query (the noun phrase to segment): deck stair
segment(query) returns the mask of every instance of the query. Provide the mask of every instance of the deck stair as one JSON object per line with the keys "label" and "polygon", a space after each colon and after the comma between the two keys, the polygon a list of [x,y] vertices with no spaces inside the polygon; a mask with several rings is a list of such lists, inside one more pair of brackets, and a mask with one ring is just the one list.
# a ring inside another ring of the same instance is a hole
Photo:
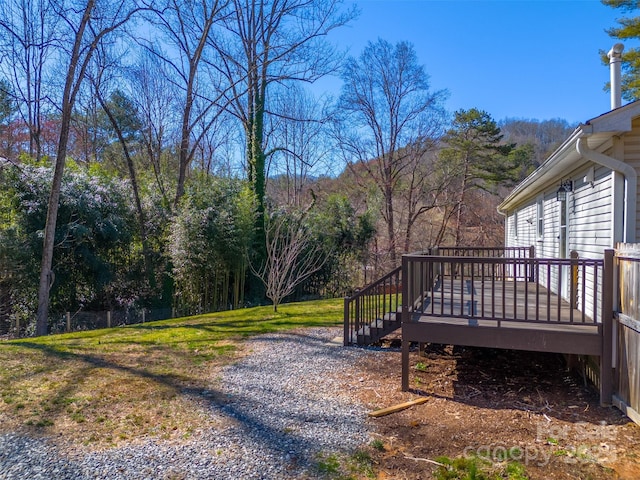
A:
{"label": "deck stair", "polygon": [[383,318],[379,318],[374,320],[370,323],[362,326],[356,333],[356,345],[370,345],[379,342],[384,337],[397,330],[401,327],[401,308],[396,312],[389,312],[384,314]]}
{"label": "deck stair", "polygon": [[364,346],[377,343],[384,337],[397,330],[401,327],[401,268],[397,268],[360,290],[357,290],[353,296],[345,298],[344,315],[345,326],[344,331],[344,346],[353,345]]}

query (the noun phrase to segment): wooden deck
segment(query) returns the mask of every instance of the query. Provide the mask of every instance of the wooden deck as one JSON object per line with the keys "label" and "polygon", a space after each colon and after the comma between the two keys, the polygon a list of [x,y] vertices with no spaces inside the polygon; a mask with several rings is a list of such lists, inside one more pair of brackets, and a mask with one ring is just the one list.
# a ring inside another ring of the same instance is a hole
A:
{"label": "wooden deck", "polygon": [[425,253],[404,255],[400,267],[345,299],[344,314],[344,345],[368,345],[376,342],[393,330],[402,329],[402,389],[409,390],[409,353],[411,343],[434,343],[598,356],[600,360],[599,379],[601,402],[608,405],[612,400],[612,368],[614,269],[614,251],[606,250],[602,259],[547,259],[535,258],[534,247],[483,248],[435,247]]}
{"label": "wooden deck", "polygon": [[466,321],[470,325],[477,326],[551,329],[555,331],[562,330],[570,330],[582,326],[584,331],[597,332],[597,325],[590,316],[571,306],[569,302],[538,283],[525,281],[506,280],[502,281],[466,280],[459,281],[451,277],[439,280],[420,305],[412,310],[412,321],[453,323],[462,324]]}
{"label": "wooden deck", "polygon": [[571,307],[570,303],[537,283],[510,280],[486,282],[465,280],[461,282],[453,277],[438,281],[436,285],[420,303],[410,310],[410,322],[403,324],[403,338],[408,341],[437,343],[589,355],[601,355],[601,326],[579,310]]}
{"label": "wooden deck", "polygon": [[[612,294],[613,288],[612,261],[613,255],[610,251],[603,260],[511,258],[453,257],[422,255],[407,255],[403,257],[402,276],[403,281],[402,344],[403,356],[402,389],[409,390],[409,349],[411,343],[434,343],[599,356],[600,360],[600,379],[601,401],[606,404],[611,403]],[[557,295],[564,287],[565,297]]]}

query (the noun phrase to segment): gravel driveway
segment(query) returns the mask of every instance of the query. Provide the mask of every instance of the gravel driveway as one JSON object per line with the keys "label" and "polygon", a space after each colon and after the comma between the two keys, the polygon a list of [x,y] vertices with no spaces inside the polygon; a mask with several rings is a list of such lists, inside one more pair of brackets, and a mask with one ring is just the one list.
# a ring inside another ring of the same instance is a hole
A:
{"label": "gravel driveway", "polygon": [[331,454],[347,454],[370,442],[365,409],[352,398],[349,384],[358,381],[357,373],[349,370],[359,358],[371,354],[364,350],[342,347],[330,340],[341,334],[341,330],[322,328],[259,336],[245,341],[251,353],[235,364],[224,368],[221,385],[229,400],[223,405],[211,402],[210,413],[225,427],[201,431],[188,440],[178,443],[150,439],[141,444],[125,446],[104,451],[66,455],[46,438],[35,438],[12,434],[0,435],[0,479],[172,479],[272,479],[315,478],[318,459]]}

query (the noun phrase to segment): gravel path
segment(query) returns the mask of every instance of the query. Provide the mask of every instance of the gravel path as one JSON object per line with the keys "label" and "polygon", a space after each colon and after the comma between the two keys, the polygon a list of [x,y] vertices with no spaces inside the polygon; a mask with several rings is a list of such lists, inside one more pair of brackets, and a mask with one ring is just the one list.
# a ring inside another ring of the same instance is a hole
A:
{"label": "gravel path", "polygon": [[347,454],[370,441],[364,407],[355,402],[349,392],[349,382],[358,381],[348,369],[358,359],[370,353],[360,349],[343,348],[329,341],[341,333],[338,329],[306,329],[288,333],[263,335],[246,341],[252,353],[235,364],[225,368],[221,382],[228,399],[225,405],[211,404],[211,415],[224,420],[225,429],[207,430],[180,444],[151,439],[139,445],[129,445],[105,451],[66,456],[47,440],[11,434],[0,435],[0,479],[164,479],[168,480],[205,479],[277,479],[310,478],[316,477],[319,456]]}

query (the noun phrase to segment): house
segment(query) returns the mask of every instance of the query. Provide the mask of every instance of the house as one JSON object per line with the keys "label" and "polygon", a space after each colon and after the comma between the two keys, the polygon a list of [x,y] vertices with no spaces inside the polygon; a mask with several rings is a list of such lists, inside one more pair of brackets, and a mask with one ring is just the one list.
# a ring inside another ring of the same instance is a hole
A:
{"label": "house", "polygon": [[581,359],[587,373],[599,388],[601,404],[614,404],[640,425],[640,246],[634,246],[639,234],[637,180],[640,169],[640,101],[622,107],[619,88],[621,44],[610,51],[612,63],[612,110],[579,126],[545,162],[514,189],[498,208],[505,217],[505,246],[492,248],[468,247],[435,247],[425,252],[403,255],[401,266],[344,300],[344,345],[364,345],[374,343],[391,332],[402,329],[402,390],[409,390],[410,345],[417,343],[435,343],[559,353]]}
{"label": "house", "polygon": [[616,45],[610,52],[612,79],[612,110],[580,125],[544,163],[515,188],[498,208],[505,217],[505,246],[493,248],[465,247],[435,247],[426,252],[403,255],[401,266],[345,299],[344,316],[344,345],[366,345],[377,341],[392,331],[402,329],[402,390],[409,390],[410,345],[426,342],[559,353],[581,360],[588,375],[599,386],[601,404],[614,404],[640,425],[640,245],[633,245],[639,237],[638,174],[640,170],[640,101],[622,106],[619,86],[621,45]]}
{"label": "house", "polygon": [[515,188],[497,209],[506,217],[505,246],[536,246],[536,256],[548,258],[569,258],[572,251],[580,257],[601,258],[605,249],[614,248],[619,242],[634,243],[639,236],[637,183],[640,170],[640,100],[613,110],[579,125],[568,139],[537,169]]}
{"label": "house", "polygon": [[[618,44],[609,52],[612,85],[611,110],[582,124],[530,175],[516,187],[497,209],[505,216],[505,247],[535,246],[535,257],[556,259],[579,258],[602,259],[608,249],[617,249],[615,267],[612,306],[615,313],[612,329],[613,402],[638,423],[640,416],[640,326],[637,304],[640,296],[639,277],[631,278],[638,270],[637,248],[627,248],[640,239],[640,210],[638,194],[638,176],[640,172],[640,101],[621,106],[620,89],[620,57],[623,46]],[[571,282],[576,280],[566,265],[549,272],[553,277],[549,283],[554,293],[570,301]],[[586,279],[584,293],[586,310],[594,308],[603,291],[588,286],[595,284]]]}
{"label": "house", "polygon": [[637,195],[637,179],[640,168],[640,101],[621,106],[620,79],[621,44],[616,44],[609,53],[611,72],[611,110],[580,125],[574,131],[547,160],[513,190],[497,209],[506,216],[505,246],[536,245],[537,256],[553,258],[569,258],[570,252],[575,251],[578,256],[601,257],[605,249],[614,247],[619,242],[633,243],[638,236],[637,225],[638,200]]}

